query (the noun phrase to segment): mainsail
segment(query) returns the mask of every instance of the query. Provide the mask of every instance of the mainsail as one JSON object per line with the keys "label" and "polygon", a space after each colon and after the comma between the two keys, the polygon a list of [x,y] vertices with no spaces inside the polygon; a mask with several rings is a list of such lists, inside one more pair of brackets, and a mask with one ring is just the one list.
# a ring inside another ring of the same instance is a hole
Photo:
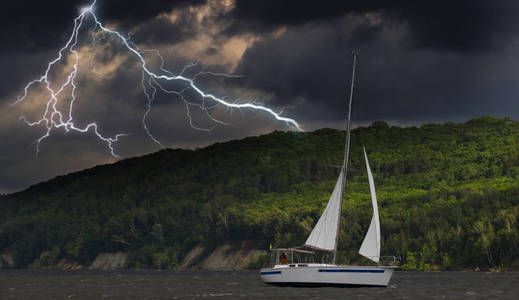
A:
{"label": "mainsail", "polygon": [[373,210],[373,214],[370,225],[359,252],[362,255],[375,262],[379,262],[380,256],[380,227],[378,209],[375,189],[373,177],[370,168],[367,156],[365,149],[364,148],[364,153],[366,164],[371,195],[372,201]]}
{"label": "mainsail", "polygon": [[306,246],[317,249],[332,251],[336,249],[336,238],[338,230],[338,225],[340,221],[340,216],[342,200],[343,186],[344,169],[342,169],[336,183],[335,187],[328,203],[324,211],[305,243]]}

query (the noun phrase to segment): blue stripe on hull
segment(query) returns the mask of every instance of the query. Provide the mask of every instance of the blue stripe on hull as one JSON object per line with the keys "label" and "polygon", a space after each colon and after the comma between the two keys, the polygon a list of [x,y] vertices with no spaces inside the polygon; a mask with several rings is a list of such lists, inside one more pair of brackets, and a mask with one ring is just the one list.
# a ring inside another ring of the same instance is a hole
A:
{"label": "blue stripe on hull", "polygon": [[260,272],[261,275],[268,275],[281,274],[281,271],[267,271],[263,272]]}
{"label": "blue stripe on hull", "polygon": [[330,283],[308,282],[264,282],[271,285],[273,285],[285,287],[339,287],[350,288],[371,287],[387,287],[387,285],[380,285],[358,284],[352,284]]}
{"label": "blue stripe on hull", "polygon": [[384,270],[373,270],[355,269],[319,269],[318,272],[338,272],[357,273],[384,273]]}

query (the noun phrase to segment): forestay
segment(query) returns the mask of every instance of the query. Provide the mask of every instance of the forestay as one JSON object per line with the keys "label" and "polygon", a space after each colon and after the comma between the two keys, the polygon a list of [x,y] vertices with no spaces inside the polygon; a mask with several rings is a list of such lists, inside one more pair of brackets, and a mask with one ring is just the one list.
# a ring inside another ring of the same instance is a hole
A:
{"label": "forestay", "polygon": [[340,206],[342,202],[343,184],[344,169],[342,169],[338,178],[333,192],[324,211],[308,238],[305,243],[306,246],[317,249],[331,251],[335,250],[339,218],[340,218],[341,207]]}
{"label": "forestay", "polygon": [[364,153],[366,164],[371,195],[372,201],[373,210],[373,214],[370,225],[359,252],[362,255],[375,262],[379,262],[380,256],[380,226],[379,219],[378,208],[375,189],[373,177],[370,168],[367,156],[365,149],[364,148]]}

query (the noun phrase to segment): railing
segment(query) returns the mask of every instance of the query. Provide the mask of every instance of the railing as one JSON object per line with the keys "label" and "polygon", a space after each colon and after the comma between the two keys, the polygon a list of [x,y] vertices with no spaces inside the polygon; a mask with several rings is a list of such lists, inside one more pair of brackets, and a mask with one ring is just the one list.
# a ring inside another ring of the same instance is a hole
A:
{"label": "railing", "polygon": [[379,260],[380,258],[379,263],[382,263],[387,264],[392,266],[396,266],[400,265],[401,259],[400,257],[392,256],[381,256],[380,255]]}

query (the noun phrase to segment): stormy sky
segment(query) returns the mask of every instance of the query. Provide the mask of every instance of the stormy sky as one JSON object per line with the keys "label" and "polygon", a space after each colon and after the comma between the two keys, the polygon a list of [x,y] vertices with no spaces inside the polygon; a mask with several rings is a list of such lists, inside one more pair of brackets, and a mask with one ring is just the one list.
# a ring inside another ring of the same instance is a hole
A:
{"label": "stormy sky", "polygon": [[[473,117],[491,115],[518,119],[519,109],[519,2],[502,0],[415,1],[409,0],[324,1],[268,0],[179,1],[157,0],[140,1],[98,0],[95,13],[106,26],[124,32],[139,49],[158,49],[165,60],[164,67],[177,74],[189,63],[198,62],[186,71],[186,76],[193,76],[201,71],[242,75],[230,78],[207,75],[197,76],[197,82],[204,90],[231,101],[260,103],[296,120],[306,130],[328,127],[343,128],[351,69],[351,51],[359,52],[358,79],[353,114],[353,124],[366,125],[375,120],[384,120],[391,124],[404,126],[447,121],[461,122]],[[31,120],[40,119],[45,109],[46,95],[42,86],[33,88],[24,102],[11,106],[28,81],[38,78],[70,36],[74,19],[90,0],[56,0],[42,1],[18,0],[4,4],[0,14],[0,71],[0,193],[12,192],[56,176],[117,160],[92,133],[80,134],[56,129],[42,144],[37,157],[33,142],[45,132],[43,127],[29,127],[18,120],[22,115]],[[146,135],[141,122],[146,108],[146,99],[141,85],[142,71],[139,61],[114,38],[99,32],[90,18],[86,18],[79,36],[78,50],[80,57],[75,104],[73,114],[75,123],[82,126],[95,121],[104,135],[128,134],[113,146],[122,158],[141,155],[162,149]],[[195,148],[213,143],[290,128],[267,114],[250,110],[229,110],[219,107],[211,111],[211,116],[229,125],[215,123],[202,110],[190,109],[191,125],[212,131],[197,130],[190,125],[185,104],[177,94],[157,93],[147,122],[153,134],[168,148]],[[70,56],[51,71],[50,77],[53,82],[62,82],[74,63]],[[160,71],[160,61],[155,52],[149,51],[144,55],[154,70]],[[71,101],[66,92],[60,103]],[[188,93],[190,101],[202,101]]]}

